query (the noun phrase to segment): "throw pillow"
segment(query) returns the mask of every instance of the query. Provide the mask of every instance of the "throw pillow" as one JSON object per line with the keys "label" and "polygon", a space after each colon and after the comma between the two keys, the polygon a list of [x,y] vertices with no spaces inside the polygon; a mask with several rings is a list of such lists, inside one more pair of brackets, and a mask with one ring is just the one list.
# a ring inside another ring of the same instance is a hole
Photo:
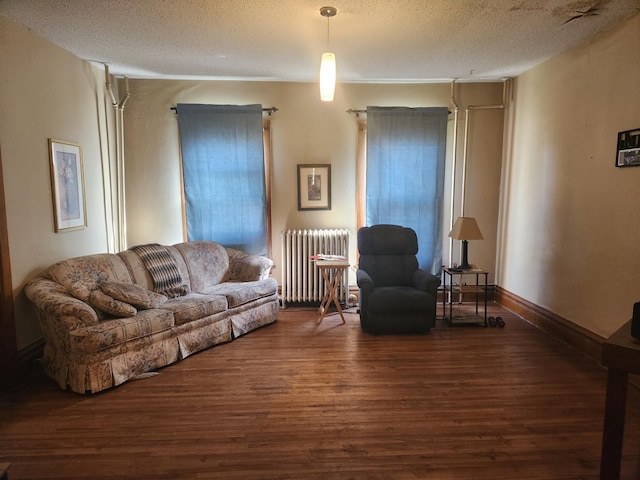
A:
{"label": "throw pillow", "polygon": [[95,289],[90,295],[89,302],[93,307],[111,315],[122,317],[129,317],[134,316],[138,313],[135,307],[127,303],[115,299],[106,294],[101,289]]}
{"label": "throw pillow", "polygon": [[157,308],[167,301],[167,296],[154,292],[148,290],[141,286],[135,284],[123,283],[107,281],[100,284],[100,287],[103,292],[117,300],[128,303],[139,309],[148,309]]}

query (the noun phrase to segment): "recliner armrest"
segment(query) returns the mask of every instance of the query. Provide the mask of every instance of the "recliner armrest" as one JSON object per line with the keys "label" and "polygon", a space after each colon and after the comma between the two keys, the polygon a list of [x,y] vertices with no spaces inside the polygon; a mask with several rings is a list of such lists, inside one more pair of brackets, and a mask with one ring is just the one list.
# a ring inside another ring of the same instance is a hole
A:
{"label": "recliner armrest", "polygon": [[368,320],[369,296],[374,290],[374,282],[368,273],[364,270],[358,269],[356,273],[357,284],[360,290],[360,294],[358,300],[361,324],[364,329],[368,328]]}
{"label": "recliner armrest", "polygon": [[431,294],[435,298],[437,294],[437,290],[441,282],[440,277],[434,275],[422,269],[417,269],[414,273],[412,277],[412,283],[415,288],[426,292]]}
{"label": "recliner armrest", "polygon": [[373,281],[368,273],[362,269],[358,269],[356,273],[357,284],[360,289],[364,291],[369,292],[373,291],[374,287]]}

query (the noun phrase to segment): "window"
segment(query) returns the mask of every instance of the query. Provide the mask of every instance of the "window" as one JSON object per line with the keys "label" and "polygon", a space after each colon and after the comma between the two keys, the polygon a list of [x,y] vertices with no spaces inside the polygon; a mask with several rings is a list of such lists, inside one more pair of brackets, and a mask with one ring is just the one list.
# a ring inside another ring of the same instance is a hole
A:
{"label": "window", "polygon": [[183,184],[187,240],[209,240],[250,253],[268,255],[269,226],[268,217],[268,202],[265,161],[265,146],[269,146],[271,142],[263,142],[263,130],[267,136],[270,129],[263,129],[262,110],[261,104],[245,106],[177,104],[177,111],[181,143]]}
{"label": "window", "polygon": [[[367,127],[359,126],[358,156],[366,165],[358,169],[361,203],[359,221],[366,225],[381,224],[396,224],[415,229],[419,244],[418,260],[421,267],[435,274],[439,273],[442,263],[442,216],[447,120],[448,108],[367,107]],[[361,139],[366,134],[366,146]]]}

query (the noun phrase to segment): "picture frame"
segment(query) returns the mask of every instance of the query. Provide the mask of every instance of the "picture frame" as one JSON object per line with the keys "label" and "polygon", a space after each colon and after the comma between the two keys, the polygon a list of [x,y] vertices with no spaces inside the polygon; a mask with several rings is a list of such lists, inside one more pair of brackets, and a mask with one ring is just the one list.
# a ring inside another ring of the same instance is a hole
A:
{"label": "picture frame", "polygon": [[634,148],[628,149],[618,150],[617,155],[617,160],[616,167],[623,167],[640,166],[640,148]]}
{"label": "picture frame", "polygon": [[640,129],[634,129],[620,132],[618,133],[616,157],[616,167],[625,167],[640,166]]}
{"label": "picture frame", "polygon": [[87,224],[86,217],[86,205],[82,148],[80,144],[48,138],[49,148],[51,183],[55,233],[86,228]]}
{"label": "picture frame", "polygon": [[297,170],[298,192],[298,211],[313,210],[331,210],[331,164],[297,164]]}

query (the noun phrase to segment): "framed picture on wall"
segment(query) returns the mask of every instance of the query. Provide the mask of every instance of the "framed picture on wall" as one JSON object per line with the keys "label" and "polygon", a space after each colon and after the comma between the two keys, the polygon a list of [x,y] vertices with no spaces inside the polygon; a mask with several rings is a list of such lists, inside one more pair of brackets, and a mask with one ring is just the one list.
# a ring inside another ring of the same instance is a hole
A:
{"label": "framed picture on wall", "polygon": [[49,138],[49,147],[51,182],[55,231],[57,232],[81,229],[87,227],[86,219],[85,196],[83,162],[81,145],[69,142],[56,140]]}
{"label": "framed picture on wall", "polygon": [[331,210],[331,164],[297,164],[298,194],[298,210]]}
{"label": "framed picture on wall", "polygon": [[640,166],[640,148],[635,148],[633,149],[626,149],[618,151],[617,162],[616,166],[620,167],[635,166]]}
{"label": "framed picture on wall", "polygon": [[640,166],[640,129],[636,129],[620,132],[618,132],[616,162],[616,167],[621,167]]}

